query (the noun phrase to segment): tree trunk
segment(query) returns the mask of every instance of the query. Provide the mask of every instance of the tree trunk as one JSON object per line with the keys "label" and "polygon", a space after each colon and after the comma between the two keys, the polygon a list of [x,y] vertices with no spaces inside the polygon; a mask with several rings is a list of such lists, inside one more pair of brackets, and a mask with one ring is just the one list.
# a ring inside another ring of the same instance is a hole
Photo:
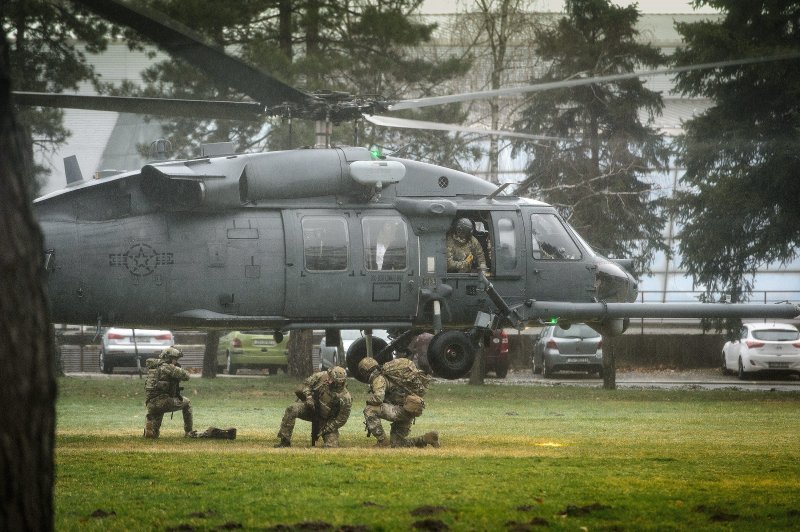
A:
{"label": "tree trunk", "polygon": [[219,341],[221,336],[221,332],[217,330],[208,330],[206,336],[202,372],[201,376],[204,378],[215,378],[217,373],[217,354],[219,345]]}
{"label": "tree trunk", "polygon": [[313,372],[312,363],[312,350],[313,344],[312,331],[307,329],[291,331],[288,344],[288,373],[293,376],[303,378],[310,376]]}
{"label": "tree trunk", "polygon": [[612,390],[616,389],[616,374],[615,351],[614,346],[615,338],[610,336],[605,336],[602,338],[603,344],[603,388],[606,389]]}
{"label": "tree trunk", "polygon": [[33,179],[30,140],[25,138],[16,120],[11,101],[7,43],[4,31],[0,26],[0,235],[0,308],[3,318],[0,323],[0,405],[0,491],[0,530],[35,530],[48,531],[53,529],[53,503],[55,414],[56,384],[53,359],[54,345],[45,290],[45,273],[43,267],[43,240],[38,224],[33,218],[27,180]]}
{"label": "tree trunk", "polygon": [[475,348],[475,360],[471,369],[469,380],[470,385],[484,385],[485,366],[486,367],[483,345]]}

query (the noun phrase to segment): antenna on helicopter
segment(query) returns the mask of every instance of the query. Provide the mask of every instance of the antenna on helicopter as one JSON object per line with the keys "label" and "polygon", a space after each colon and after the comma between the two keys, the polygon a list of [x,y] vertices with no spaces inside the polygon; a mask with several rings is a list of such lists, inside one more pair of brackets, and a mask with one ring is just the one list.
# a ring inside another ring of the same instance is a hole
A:
{"label": "antenna on helicopter", "polygon": [[172,144],[169,140],[161,138],[154,141],[150,144],[150,149],[149,151],[150,159],[156,161],[168,160],[172,152]]}

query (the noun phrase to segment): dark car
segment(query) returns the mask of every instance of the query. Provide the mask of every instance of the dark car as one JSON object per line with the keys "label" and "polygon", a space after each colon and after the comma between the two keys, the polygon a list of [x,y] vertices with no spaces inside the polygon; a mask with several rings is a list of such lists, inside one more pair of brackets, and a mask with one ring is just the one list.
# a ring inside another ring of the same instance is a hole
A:
{"label": "dark car", "polygon": [[509,338],[507,333],[502,329],[497,329],[492,331],[492,335],[487,337],[484,344],[485,373],[494,372],[497,378],[506,378],[510,366],[509,345]]}
{"label": "dark car", "polygon": [[602,338],[599,333],[584,323],[576,323],[567,328],[563,328],[557,325],[547,325],[541,332],[534,346],[533,359],[533,373],[541,373],[544,377],[548,378],[558,371],[585,371],[590,374],[597,374],[602,376],[603,366]]}

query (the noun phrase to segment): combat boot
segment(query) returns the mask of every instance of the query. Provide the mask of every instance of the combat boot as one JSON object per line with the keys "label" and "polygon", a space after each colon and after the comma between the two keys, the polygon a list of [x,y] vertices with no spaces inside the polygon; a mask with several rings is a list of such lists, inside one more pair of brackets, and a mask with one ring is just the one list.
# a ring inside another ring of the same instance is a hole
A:
{"label": "combat boot", "polygon": [[424,434],[422,437],[424,443],[431,446],[435,448],[439,448],[440,446],[438,435],[438,431],[432,431]]}
{"label": "combat boot", "polygon": [[195,430],[185,431],[185,437],[188,438],[198,438],[198,435],[196,431]]}
{"label": "combat boot", "polygon": [[147,420],[146,423],[143,436],[145,438],[154,439],[158,438],[158,433],[155,431],[152,420]]}
{"label": "combat boot", "polygon": [[288,439],[284,437],[280,437],[280,439],[279,443],[275,444],[273,448],[281,448],[290,447],[292,442]]}
{"label": "combat boot", "polygon": [[378,438],[376,443],[375,446],[377,448],[386,448],[390,447],[390,442],[387,438],[383,437],[382,438]]}

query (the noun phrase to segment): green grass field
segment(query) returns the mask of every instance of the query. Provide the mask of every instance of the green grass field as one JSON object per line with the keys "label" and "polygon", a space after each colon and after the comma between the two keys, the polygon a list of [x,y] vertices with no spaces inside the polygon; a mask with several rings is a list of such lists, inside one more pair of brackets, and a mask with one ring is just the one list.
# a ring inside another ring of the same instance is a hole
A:
{"label": "green grass field", "polygon": [[58,404],[56,508],[56,530],[446,530],[604,530],[680,529],[739,530],[800,529],[800,394],[723,391],[607,390],[575,387],[471,386],[446,382],[435,383],[427,397],[428,408],[412,429],[412,435],[438,429],[442,445],[439,449],[374,449],[363,429],[364,384],[349,380],[355,408],[342,434],[340,450],[309,447],[310,424],[298,421],[292,449],[273,449],[282,412],[293,399],[296,382],[283,376],[240,379],[191,379],[183,393],[192,399],[196,428],[236,426],[237,440],[185,440],[179,411],[171,421],[166,415],[160,441],[144,440],[143,379],[61,378]]}

